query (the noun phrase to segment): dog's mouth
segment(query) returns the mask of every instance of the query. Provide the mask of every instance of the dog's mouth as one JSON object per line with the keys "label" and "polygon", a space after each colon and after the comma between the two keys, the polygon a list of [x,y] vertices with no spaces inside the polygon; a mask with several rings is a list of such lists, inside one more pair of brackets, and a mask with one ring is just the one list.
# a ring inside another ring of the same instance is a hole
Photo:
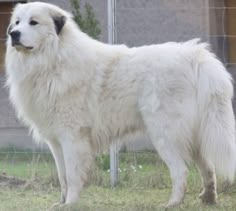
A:
{"label": "dog's mouth", "polygon": [[12,42],[12,46],[16,48],[16,50],[31,50],[34,48],[31,46],[26,46],[19,42],[13,41]]}

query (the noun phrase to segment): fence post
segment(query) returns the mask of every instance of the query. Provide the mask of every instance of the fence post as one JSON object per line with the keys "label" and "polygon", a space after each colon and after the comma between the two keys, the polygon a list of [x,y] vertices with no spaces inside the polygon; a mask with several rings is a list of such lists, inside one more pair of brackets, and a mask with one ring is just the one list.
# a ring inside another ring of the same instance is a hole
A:
{"label": "fence post", "polygon": [[116,32],[116,25],[115,27],[116,23],[116,0],[109,0],[107,1],[108,15],[108,43],[110,44],[114,44],[115,42],[116,36],[115,38]]}
{"label": "fence post", "polygon": [[119,164],[118,156],[118,152],[117,143],[113,143],[110,148],[110,170],[111,186],[114,187],[115,187],[118,181],[118,162]]}
{"label": "fence post", "polygon": [[[115,35],[116,13],[115,15],[116,9],[116,0],[109,0],[107,1],[108,15],[108,43],[110,44],[114,44],[115,42]],[[110,146],[110,170],[111,186],[113,187],[117,184],[118,180],[118,151],[117,144],[115,143]]]}

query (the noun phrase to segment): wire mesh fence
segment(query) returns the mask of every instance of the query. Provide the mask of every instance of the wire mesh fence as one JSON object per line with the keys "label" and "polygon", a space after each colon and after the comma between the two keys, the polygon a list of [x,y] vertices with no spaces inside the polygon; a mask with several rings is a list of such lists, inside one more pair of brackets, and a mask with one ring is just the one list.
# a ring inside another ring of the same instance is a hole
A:
{"label": "wire mesh fence", "polygon": [[[56,167],[52,156],[49,151],[43,151],[21,150],[13,148],[8,148],[0,150],[0,172],[2,179],[0,182],[1,185],[7,185],[8,181],[10,186],[12,181],[14,183],[17,180],[21,181],[25,180],[25,182],[30,181],[41,181],[42,184],[58,185]],[[118,169],[119,175],[119,185],[125,184],[128,185],[127,182],[131,176],[135,178],[135,175],[140,174],[140,179],[147,176],[147,174],[156,176],[161,177],[162,171],[159,169],[166,169],[156,152],[152,151],[141,151],[139,152],[119,152],[119,165]],[[110,188],[110,159],[109,154],[102,154],[95,157],[94,164],[91,171],[90,177],[88,182],[94,184],[99,185],[103,185]],[[140,184],[136,180],[136,185]],[[146,179],[143,183],[148,182]],[[4,176],[6,180],[3,180]],[[18,184],[21,185],[22,183]]]}

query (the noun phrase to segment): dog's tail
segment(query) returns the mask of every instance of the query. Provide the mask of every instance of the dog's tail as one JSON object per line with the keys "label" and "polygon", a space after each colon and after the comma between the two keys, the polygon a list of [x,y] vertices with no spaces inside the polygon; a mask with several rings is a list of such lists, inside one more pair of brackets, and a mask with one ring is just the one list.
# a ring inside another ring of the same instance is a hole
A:
{"label": "dog's tail", "polygon": [[198,115],[200,126],[199,136],[200,146],[200,155],[212,163],[215,167],[216,173],[233,182],[236,170],[236,151],[235,128],[235,119],[232,106],[233,88],[231,75],[226,70],[222,63],[211,53],[204,48],[201,52],[201,60],[198,67],[198,75],[199,79],[198,88],[198,105],[199,111]]}

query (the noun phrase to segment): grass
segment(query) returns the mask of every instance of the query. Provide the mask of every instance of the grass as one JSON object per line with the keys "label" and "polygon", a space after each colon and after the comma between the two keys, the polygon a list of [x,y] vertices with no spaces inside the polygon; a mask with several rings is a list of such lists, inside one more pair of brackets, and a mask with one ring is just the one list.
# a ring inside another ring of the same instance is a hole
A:
{"label": "grass", "polygon": [[[89,180],[82,192],[80,201],[76,208],[66,209],[64,210],[93,211],[153,211],[164,210],[162,205],[167,201],[171,191],[171,183],[168,171],[157,155],[153,153],[125,153],[120,155],[120,181],[118,186],[113,189],[110,188],[109,161],[109,156],[101,156],[96,159],[96,164],[91,172]],[[28,211],[47,210],[53,203],[57,202],[60,196],[55,166],[51,155],[47,153],[32,153],[29,151],[18,153],[6,150],[0,153],[0,174],[25,179],[27,182],[23,185],[3,183],[0,179],[0,211]],[[224,210],[229,211],[236,210],[236,186],[231,186],[227,188],[225,184],[220,181],[218,186],[219,200],[219,204],[212,206],[207,206],[201,203],[198,197],[201,187],[201,181],[196,169],[192,166],[190,169],[188,180],[188,187],[184,203],[179,207],[172,210],[180,211],[190,210],[217,211]]]}

